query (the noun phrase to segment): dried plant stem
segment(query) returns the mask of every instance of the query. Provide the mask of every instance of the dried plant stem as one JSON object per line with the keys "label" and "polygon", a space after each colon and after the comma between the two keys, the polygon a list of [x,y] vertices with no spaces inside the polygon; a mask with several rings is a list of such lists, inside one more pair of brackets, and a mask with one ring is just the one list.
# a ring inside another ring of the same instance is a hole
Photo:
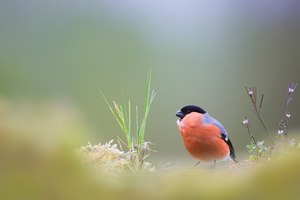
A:
{"label": "dried plant stem", "polygon": [[273,138],[270,134],[266,127],[266,126],[262,119],[260,115],[257,116],[265,131],[274,145],[275,142]]}
{"label": "dried plant stem", "polygon": [[250,143],[247,147],[249,154],[250,152],[249,160],[259,160],[261,159],[266,160],[270,160],[275,148],[278,150],[279,147],[287,149],[288,148],[294,147],[295,144],[293,138],[292,140],[288,139],[287,135],[288,131],[288,121],[291,116],[288,111],[288,107],[292,99],[292,96],[297,86],[297,83],[293,83],[288,86],[288,88],[285,99],[284,110],[283,114],[284,114],[279,123],[278,135],[280,135],[284,141],[280,141],[276,138],[272,137],[267,128],[262,118],[261,113],[262,106],[264,98],[264,94],[262,94],[260,99],[261,100],[257,101],[257,87],[244,87],[251,101],[253,111],[256,116],[270,139],[274,145],[266,146],[264,145],[264,141],[256,141],[253,135],[250,130],[250,122],[247,117],[244,117],[242,121],[242,125],[246,130],[250,138]]}
{"label": "dried plant stem", "polygon": [[253,144],[255,144],[256,146],[257,143],[253,135],[250,131],[250,128],[249,127],[245,129],[247,130],[247,131]]}
{"label": "dried plant stem", "polygon": [[290,117],[291,116],[289,112],[288,113],[288,108],[290,103],[292,99],[292,96],[297,86],[297,83],[291,83],[288,87],[285,99],[284,110],[283,116],[279,123],[279,127],[278,132],[279,135],[283,135],[283,138],[284,136],[286,142],[288,142],[288,120]]}
{"label": "dried plant stem", "polygon": [[256,145],[257,143],[254,137],[254,136],[250,130],[251,124],[247,117],[245,116],[241,122],[242,125],[246,130],[249,136],[252,143]]}
{"label": "dried plant stem", "polygon": [[269,132],[261,116],[261,111],[264,98],[264,94],[263,93],[260,99],[259,106],[258,108],[257,103],[257,88],[255,87],[245,87],[247,94],[250,98],[252,105],[252,109],[254,112],[256,116],[260,122],[266,133],[270,139],[273,144],[275,144],[274,138],[272,136]]}

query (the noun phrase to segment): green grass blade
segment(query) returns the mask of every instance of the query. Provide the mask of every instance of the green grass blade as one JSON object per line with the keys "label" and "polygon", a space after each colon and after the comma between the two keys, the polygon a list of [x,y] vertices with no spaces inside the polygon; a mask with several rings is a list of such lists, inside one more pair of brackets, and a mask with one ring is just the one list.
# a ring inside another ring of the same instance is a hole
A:
{"label": "green grass blade", "polygon": [[130,141],[130,147],[132,147],[131,130],[131,103],[129,99],[128,102],[128,114],[127,119],[128,119],[127,123],[128,131],[127,130],[128,137],[128,141]]}
{"label": "green grass blade", "polygon": [[[144,155],[146,149],[143,149],[146,125],[152,103],[156,95],[155,91],[151,89],[151,78],[152,74],[150,69],[146,81],[146,89],[145,93],[143,114],[141,120],[138,111],[138,106],[136,106],[135,111],[135,131],[132,131],[132,124],[131,102],[129,99],[127,103],[120,104],[113,101],[113,106],[109,103],[107,99],[100,89],[101,96],[105,101],[111,112],[113,116],[122,130],[127,142],[128,151],[129,149],[131,164],[127,166],[130,170],[136,172],[142,167],[144,159],[150,155]],[[119,137],[118,137],[119,143],[120,141],[123,145],[127,144]]]}
{"label": "green grass blade", "polygon": [[107,99],[101,90],[99,90],[102,97],[106,103],[113,116],[117,122],[121,129],[127,141],[127,145],[128,149],[131,149],[132,145],[131,147],[132,141],[131,143],[131,138],[128,133],[128,129],[125,120],[123,107],[115,102],[114,101],[114,105],[115,111],[113,108],[109,103]]}
{"label": "green grass blade", "polygon": [[138,138],[139,134],[139,119],[138,110],[138,106],[136,106],[136,132],[135,137]]}
{"label": "green grass blade", "polygon": [[124,126],[123,125],[119,119],[117,115],[110,104],[109,103],[107,99],[104,94],[103,94],[101,90],[99,90],[102,97],[107,105],[113,116],[117,122],[120,127],[121,127],[122,131],[124,130]]}
{"label": "green grass blade", "polygon": [[156,94],[154,91],[155,90],[151,91],[151,70],[148,74],[147,80],[146,83],[146,93],[144,103],[144,114],[141,125],[138,138],[139,138],[139,145],[141,146],[144,140],[145,132],[146,125],[148,116],[150,109],[152,103]]}

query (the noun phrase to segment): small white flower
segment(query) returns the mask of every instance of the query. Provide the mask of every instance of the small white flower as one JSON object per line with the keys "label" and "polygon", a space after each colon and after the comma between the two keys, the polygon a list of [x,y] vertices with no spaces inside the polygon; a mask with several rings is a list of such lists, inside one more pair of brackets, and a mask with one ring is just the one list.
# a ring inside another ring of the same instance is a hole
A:
{"label": "small white flower", "polygon": [[257,146],[262,147],[264,143],[264,141],[258,141],[257,144]]}
{"label": "small white flower", "polygon": [[289,118],[291,117],[291,114],[290,113],[286,113],[286,117]]}
{"label": "small white flower", "polygon": [[242,121],[241,122],[243,126],[249,125],[250,123],[250,122],[247,117],[243,117]]}
{"label": "small white flower", "polygon": [[294,88],[289,87],[288,90],[289,93],[293,93],[294,92]]}
{"label": "small white flower", "polygon": [[253,91],[251,90],[249,90],[248,93],[249,96],[252,96],[253,95]]}
{"label": "small white flower", "polygon": [[284,130],[278,130],[278,134],[280,135],[284,133]]}
{"label": "small white flower", "polygon": [[241,122],[245,125],[247,125],[249,123],[248,119],[245,119]]}

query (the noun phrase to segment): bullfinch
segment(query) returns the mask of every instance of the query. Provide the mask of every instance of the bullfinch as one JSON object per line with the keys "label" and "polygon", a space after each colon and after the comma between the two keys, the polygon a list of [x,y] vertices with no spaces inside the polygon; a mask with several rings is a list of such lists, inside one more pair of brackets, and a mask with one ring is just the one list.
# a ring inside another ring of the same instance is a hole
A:
{"label": "bullfinch", "polygon": [[194,105],[187,105],[175,113],[178,118],[177,123],[178,128],[183,140],[184,145],[187,150],[191,155],[191,156],[199,161],[196,165],[203,161],[205,162],[210,161],[214,162],[214,167],[216,162],[217,161],[230,159],[237,163],[235,156],[235,152],[232,144],[225,129],[220,122],[210,116],[206,111],[199,107]]}

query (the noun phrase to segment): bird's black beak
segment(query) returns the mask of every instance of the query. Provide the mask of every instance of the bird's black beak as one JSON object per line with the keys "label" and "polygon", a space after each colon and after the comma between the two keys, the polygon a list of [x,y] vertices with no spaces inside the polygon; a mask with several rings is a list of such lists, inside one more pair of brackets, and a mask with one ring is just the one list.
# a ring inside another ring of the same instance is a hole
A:
{"label": "bird's black beak", "polygon": [[176,112],[176,116],[181,119],[185,118],[184,117],[184,115],[180,110]]}

